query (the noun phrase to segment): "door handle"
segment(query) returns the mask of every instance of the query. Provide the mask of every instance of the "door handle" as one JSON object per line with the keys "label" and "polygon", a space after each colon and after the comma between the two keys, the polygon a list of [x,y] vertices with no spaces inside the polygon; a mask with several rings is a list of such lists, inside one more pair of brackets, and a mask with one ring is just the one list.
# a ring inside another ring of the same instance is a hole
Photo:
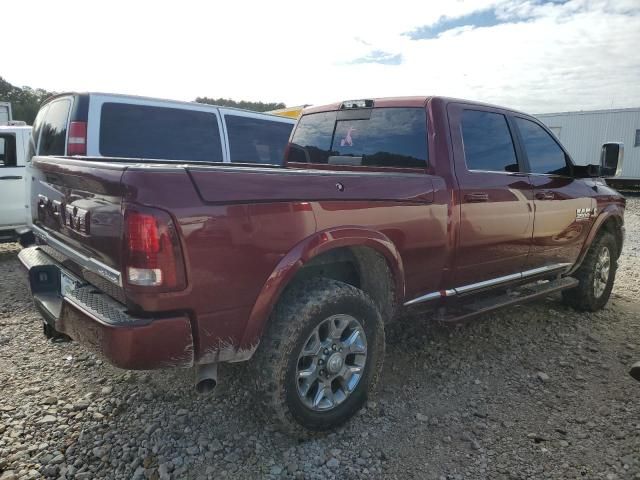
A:
{"label": "door handle", "polygon": [[535,194],[535,198],[539,200],[554,200],[555,196],[554,192],[550,191],[544,191],[542,192],[538,192]]}
{"label": "door handle", "polygon": [[489,200],[489,196],[487,193],[481,192],[476,192],[472,193],[466,194],[465,195],[464,197],[467,202],[472,203],[488,202]]}
{"label": "door handle", "polygon": [[1,178],[0,176],[0,180],[20,180],[24,177],[20,176],[2,176]]}

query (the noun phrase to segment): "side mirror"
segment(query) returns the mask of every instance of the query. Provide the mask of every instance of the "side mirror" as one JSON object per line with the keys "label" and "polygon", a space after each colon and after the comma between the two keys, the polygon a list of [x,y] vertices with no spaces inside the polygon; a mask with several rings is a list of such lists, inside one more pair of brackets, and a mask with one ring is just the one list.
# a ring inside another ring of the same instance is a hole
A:
{"label": "side mirror", "polygon": [[604,144],[603,144],[601,152],[600,167],[602,177],[609,178],[620,176],[622,172],[624,152],[624,144],[616,142],[609,142]]}

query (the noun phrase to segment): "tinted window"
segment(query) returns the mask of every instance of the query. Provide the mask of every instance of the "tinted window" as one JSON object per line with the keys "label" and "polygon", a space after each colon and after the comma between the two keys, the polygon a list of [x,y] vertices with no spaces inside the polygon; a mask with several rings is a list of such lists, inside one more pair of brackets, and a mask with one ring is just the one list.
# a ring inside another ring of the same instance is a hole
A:
{"label": "tinted window", "polygon": [[466,163],[469,170],[493,171],[498,172],[502,171],[515,172],[519,171],[514,146],[505,115],[495,113],[471,110],[464,110],[462,114],[462,136]]}
{"label": "tinted window", "polygon": [[[294,135],[293,143],[302,147],[308,154],[308,159],[299,161],[310,161],[316,163],[328,163],[371,166],[425,168],[428,152],[427,146],[426,113],[423,108],[379,108],[367,112],[363,111],[361,117],[368,117],[351,119],[340,119],[341,114],[317,114],[308,116],[325,115],[318,121],[314,121],[311,125],[301,122]],[[332,121],[336,116],[335,129]]]}
{"label": "tinted window", "polygon": [[516,118],[516,122],[521,135],[529,163],[531,172],[535,173],[550,174],[560,174],[565,175],[569,173],[565,153],[550,135],[539,125],[531,121],[521,118]]}
{"label": "tinted window", "polygon": [[217,118],[214,113],[171,108],[117,103],[106,103],[102,105],[99,147],[101,155],[107,156],[195,161],[222,162],[222,149]]}
{"label": "tinted window", "polygon": [[288,162],[313,163],[327,163],[332,140],[336,117],[336,112],[324,112],[320,113],[306,115],[300,118],[292,140],[292,147],[289,154]]}
{"label": "tinted window", "polygon": [[236,162],[282,165],[283,161],[284,151],[294,124],[234,115],[225,115],[225,119],[229,141],[231,161]]}
{"label": "tinted window", "polygon": [[67,124],[71,102],[68,100],[59,100],[49,104],[42,126],[42,131],[38,151],[39,155],[64,155],[65,151]]}
{"label": "tinted window", "polygon": [[16,141],[15,136],[11,135],[2,135],[0,138],[0,168],[5,167],[15,167],[17,164],[16,145]]}

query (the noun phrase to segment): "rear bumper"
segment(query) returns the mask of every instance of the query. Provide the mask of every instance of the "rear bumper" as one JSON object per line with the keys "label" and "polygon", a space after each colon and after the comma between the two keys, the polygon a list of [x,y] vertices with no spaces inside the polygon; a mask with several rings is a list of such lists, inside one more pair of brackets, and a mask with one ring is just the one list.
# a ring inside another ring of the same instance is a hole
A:
{"label": "rear bumper", "polygon": [[194,362],[193,336],[189,318],[185,315],[174,315],[151,318],[136,317],[129,314],[125,306],[89,284],[79,281],[77,286],[63,295],[60,286],[61,272],[72,278],[78,279],[36,246],[23,249],[19,255],[19,259],[28,272],[31,291],[36,307],[45,319],[52,327],[102,355],[112,364],[124,369],[151,369],[173,367],[191,367]]}

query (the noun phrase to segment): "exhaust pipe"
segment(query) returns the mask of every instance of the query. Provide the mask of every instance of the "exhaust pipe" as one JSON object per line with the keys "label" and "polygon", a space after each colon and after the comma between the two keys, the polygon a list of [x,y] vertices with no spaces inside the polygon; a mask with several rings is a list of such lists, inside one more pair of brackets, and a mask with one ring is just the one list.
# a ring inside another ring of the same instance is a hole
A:
{"label": "exhaust pipe", "polygon": [[639,381],[640,381],[640,361],[639,361],[632,366],[629,373],[633,378]]}
{"label": "exhaust pipe", "polygon": [[209,363],[196,366],[196,382],[195,387],[197,392],[201,394],[205,394],[213,392],[213,391],[217,385],[217,363]]}

